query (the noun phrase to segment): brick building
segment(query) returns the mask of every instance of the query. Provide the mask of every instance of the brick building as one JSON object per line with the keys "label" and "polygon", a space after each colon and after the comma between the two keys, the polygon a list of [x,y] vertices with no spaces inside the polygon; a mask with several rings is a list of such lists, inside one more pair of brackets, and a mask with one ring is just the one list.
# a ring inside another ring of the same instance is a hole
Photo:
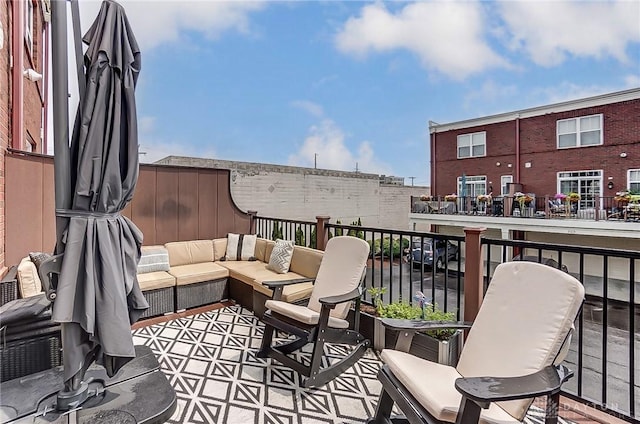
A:
{"label": "brick building", "polygon": [[594,207],[596,198],[611,197],[618,191],[625,189],[640,190],[640,88],[474,119],[444,124],[430,123],[432,194],[465,193],[468,197],[493,192],[494,196],[507,193],[507,183],[520,183],[523,191],[541,196],[559,193],[577,192],[582,196],[581,208]]}
{"label": "brick building", "polygon": [[45,75],[47,27],[50,15],[50,0],[15,0],[0,2],[0,275],[4,274],[6,269],[5,258],[5,157],[8,149],[20,150],[41,153],[46,151],[44,140],[44,124],[46,93],[46,80]]}

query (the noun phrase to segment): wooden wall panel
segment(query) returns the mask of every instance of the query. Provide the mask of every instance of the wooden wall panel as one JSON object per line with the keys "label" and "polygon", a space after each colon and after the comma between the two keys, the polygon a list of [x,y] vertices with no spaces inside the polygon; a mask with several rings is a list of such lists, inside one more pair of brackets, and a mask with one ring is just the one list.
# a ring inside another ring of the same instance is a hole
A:
{"label": "wooden wall panel", "polygon": [[199,196],[198,185],[198,170],[188,168],[180,170],[178,177],[178,239],[183,240],[190,240],[199,239],[198,223],[198,200]]}
{"label": "wooden wall panel", "polygon": [[45,212],[43,208],[43,192],[45,188],[43,176],[43,160],[39,157],[21,156],[7,153],[5,165],[5,226],[5,235],[6,239],[5,250],[5,262],[8,267],[17,263],[30,252],[44,250],[43,243],[43,217],[54,212],[50,210]]}
{"label": "wooden wall panel", "polygon": [[156,197],[157,193],[156,174],[156,168],[145,166],[140,166],[139,178],[131,204],[132,212],[132,220],[143,233],[144,237],[143,242],[144,245],[150,245],[159,244],[156,240]]}
{"label": "wooden wall panel", "polygon": [[163,244],[167,242],[179,240],[178,235],[178,221],[179,217],[178,208],[178,178],[177,174],[174,170],[162,168],[157,170],[157,174],[156,179],[157,183],[156,200],[156,238],[155,242],[158,244]]}
{"label": "wooden wall panel", "polygon": [[[130,217],[143,233],[145,245],[160,244],[172,241],[225,237],[228,232],[249,233],[249,216],[235,206],[230,191],[230,170],[203,168],[193,168],[144,164],[140,166],[140,174],[132,202],[123,210],[123,215]],[[41,251],[52,252],[55,244],[55,202],[53,157],[40,155],[8,153],[6,157],[5,228],[5,265],[10,266],[16,264],[31,251]]]}
{"label": "wooden wall panel", "polygon": [[218,232],[218,222],[217,217],[218,201],[217,197],[218,185],[217,187],[218,172],[209,170],[206,172],[202,172],[199,176],[198,192],[199,202],[198,208],[199,230],[199,239],[212,239],[221,237]]}

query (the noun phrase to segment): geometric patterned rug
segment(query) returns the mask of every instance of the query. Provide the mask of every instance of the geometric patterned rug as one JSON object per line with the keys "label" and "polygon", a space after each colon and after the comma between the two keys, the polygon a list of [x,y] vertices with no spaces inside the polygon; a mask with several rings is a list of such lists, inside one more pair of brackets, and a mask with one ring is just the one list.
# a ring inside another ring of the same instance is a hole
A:
{"label": "geometric patterned rug", "polygon": [[[320,388],[306,389],[300,387],[300,375],[274,360],[259,359],[255,356],[262,338],[263,325],[252,313],[237,305],[139,328],[133,332],[134,344],[149,346],[155,353],[163,370],[177,393],[178,406],[169,423],[279,424],[362,423],[374,413],[381,387],[377,379],[377,373],[381,365],[373,350],[369,350],[363,358],[337,378]],[[341,346],[328,346],[327,355],[329,361],[345,355]],[[541,410],[535,408],[526,418],[529,423],[541,423]]]}

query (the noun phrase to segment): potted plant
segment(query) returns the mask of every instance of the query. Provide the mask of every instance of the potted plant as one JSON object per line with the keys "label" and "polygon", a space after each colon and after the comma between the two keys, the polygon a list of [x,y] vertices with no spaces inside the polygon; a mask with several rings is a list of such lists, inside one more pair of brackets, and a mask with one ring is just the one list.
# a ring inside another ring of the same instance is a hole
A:
{"label": "potted plant", "polygon": [[[374,287],[367,290],[371,296],[373,305],[361,304],[361,333],[372,341],[374,349],[379,351],[385,348],[394,348],[398,337],[398,332],[384,327],[380,318],[391,318],[409,320],[444,321],[456,321],[455,313],[442,311],[437,305],[426,301],[424,295],[420,292],[416,293],[417,307],[401,300],[386,304],[382,302],[381,296],[387,292],[385,287],[380,288]],[[449,365],[455,365],[460,352],[462,331],[454,329],[440,329],[423,332],[419,332],[414,336],[410,351],[411,353],[433,361]]]}
{"label": "potted plant", "polygon": [[580,196],[579,194],[575,192],[572,192],[567,195],[567,200],[571,203],[575,203],[579,201],[581,197]]}
{"label": "potted plant", "polygon": [[421,201],[431,201],[432,199],[430,195],[421,195],[420,198]]}
{"label": "potted plant", "polygon": [[454,193],[446,195],[444,197],[445,202],[446,201],[456,201],[458,196]]}

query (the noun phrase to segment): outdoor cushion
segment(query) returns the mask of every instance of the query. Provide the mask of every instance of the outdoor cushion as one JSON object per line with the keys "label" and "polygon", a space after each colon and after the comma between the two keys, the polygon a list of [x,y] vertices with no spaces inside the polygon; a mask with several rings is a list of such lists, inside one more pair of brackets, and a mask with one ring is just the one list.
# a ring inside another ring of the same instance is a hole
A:
{"label": "outdoor cushion", "polygon": [[226,254],[224,260],[231,261],[241,260],[245,261],[250,260],[255,260],[254,254],[257,236],[255,235],[229,233],[227,239]]}
{"label": "outdoor cushion", "polygon": [[307,277],[314,278],[316,277],[323,257],[323,251],[302,246],[295,246],[289,270]]}
{"label": "outdoor cushion", "polygon": [[277,239],[274,248],[272,249],[269,261],[266,268],[279,274],[283,274],[289,271],[290,266],[294,250],[294,243],[293,241]]}
{"label": "outdoor cushion", "polygon": [[35,265],[31,260],[29,256],[27,256],[20,261],[17,270],[17,276],[20,295],[23,298],[34,296],[42,292],[42,285]]}
{"label": "outdoor cushion", "polygon": [[[575,283],[575,278],[566,273],[545,265],[528,262],[515,261],[500,264],[496,270],[486,293],[481,307],[467,338],[457,366],[458,372],[465,377],[495,376],[504,377],[530,374],[554,363],[565,341],[565,337],[570,331],[581,304],[576,299],[584,299],[584,286]],[[517,419],[523,419],[532,401],[526,399],[517,401],[500,402],[499,405]],[[487,342],[502,334],[509,334],[508,349],[503,343]],[[542,296],[541,293],[554,293],[554,296]]]}
{"label": "outdoor cushion", "polygon": [[169,287],[172,287],[176,285],[176,278],[167,272],[161,271],[156,271],[154,272],[150,272],[137,275],[139,285],[141,290],[145,291]]}
{"label": "outdoor cushion", "polygon": [[159,271],[169,271],[169,255],[167,249],[163,246],[143,246],[141,249],[141,257],[138,264],[137,273],[140,274],[149,273]]}
{"label": "outdoor cushion", "polygon": [[[318,324],[320,315],[319,312],[314,311],[304,306],[292,304],[284,301],[267,300],[265,303],[266,308],[274,312],[279,313],[300,322],[311,325],[315,325]],[[349,322],[343,319],[336,318],[330,316],[328,323],[329,327],[347,329],[349,328]]]}
{"label": "outdoor cushion", "polygon": [[213,242],[214,258],[215,261],[219,261],[225,256],[226,252],[227,238],[225,237],[226,238],[221,238],[215,239],[211,242]]}
{"label": "outdoor cushion", "polygon": [[[423,359],[405,352],[385,348],[381,353],[381,357],[390,370],[429,413],[439,420],[449,422],[455,422],[460,402],[462,396],[451,383],[462,376],[452,367]],[[493,402],[488,409],[482,409],[480,423],[520,423]],[[415,370],[419,370],[418,375]]]}
{"label": "outdoor cushion", "polygon": [[226,268],[222,267],[215,263],[211,262],[201,262],[203,263],[188,264],[170,268],[169,273],[176,278],[176,283],[178,286],[225,278],[229,276],[229,272]]}
{"label": "outdoor cushion", "polygon": [[170,242],[165,244],[165,248],[168,250],[169,256],[169,262],[171,267],[189,264],[195,264],[205,262],[214,262],[213,244],[213,240],[192,240],[194,241]]}
{"label": "outdoor cushion", "polygon": [[275,243],[271,240],[261,238],[257,238],[256,243],[254,255],[257,260],[264,262],[268,262],[270,257],[271,251],[273,248]]}

